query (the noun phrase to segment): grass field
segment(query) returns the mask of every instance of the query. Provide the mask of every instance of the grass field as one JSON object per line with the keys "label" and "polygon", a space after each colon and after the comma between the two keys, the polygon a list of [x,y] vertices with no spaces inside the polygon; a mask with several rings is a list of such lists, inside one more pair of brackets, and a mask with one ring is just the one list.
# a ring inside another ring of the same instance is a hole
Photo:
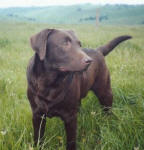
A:
{"label": "grass field", "polygon": [[[0,23],[0,150],[34,150],[33,145],[33,132],[31,119],[32,115],[30,106],[26,96],[26,89],[27,85],[26,80],[26,67],[30,58],[33,54],[32,50],[29,43],[29,37],[33,34],[44,28],[63,28],[74,29],[78,36],[82,42],[83,47],[90,47],[95,48],[107,42],[117,36],[127,34],[133,36],[133,39],[125,42],[120,45],[110,54],[106,57],[106,61],[111,73],[112,85],[114,100],[112,111],[113,114],[109,115],[104,114],[96,98],[91,91],[83,102],[80,110],[78,119],[77,142],[78,150],[144,150],[144,44],[144,26],[103,26],[98,29],[91,25],[51,25],[43,24],[13,23]],[[62,120],[55,118],[52,119],[47,119],[47,123],[45,136],[45,140],[42,150],[65,150],[65,134]]]}

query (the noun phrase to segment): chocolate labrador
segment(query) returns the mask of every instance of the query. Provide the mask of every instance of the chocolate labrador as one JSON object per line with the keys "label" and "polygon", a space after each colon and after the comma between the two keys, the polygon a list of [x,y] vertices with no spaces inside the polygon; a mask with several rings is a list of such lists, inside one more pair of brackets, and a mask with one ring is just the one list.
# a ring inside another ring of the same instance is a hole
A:
{"label": "chocolate labrador", "polygon": [[27,93],[30,103],[32,110],[33,116],[34,140],[35,144],[42,141],[42,138],[44,134],[46,121],[46,117],[60,117],[64,122],[67,138],[67,150],[76,150],[76,138],[77,118],[77,114],[82,98],[86,96],[89,90],[92,90],[98,98],[101,105],[103,105],[105,110],[108,110],[112,105],[112,101],[113,97],[110,82],[110,77],[108,69],[105,62],[104,57],[117,46],[121,42],[131,38],[131,36],[121,36],[114,39],[107,44],[96,49],[86,49],[81,47],[81,43],[72,30],[67,30],[45,29],[30,38],[32,48],[35,52],[34,56],[31,58],[27,69],[27,74],[28,86]]}

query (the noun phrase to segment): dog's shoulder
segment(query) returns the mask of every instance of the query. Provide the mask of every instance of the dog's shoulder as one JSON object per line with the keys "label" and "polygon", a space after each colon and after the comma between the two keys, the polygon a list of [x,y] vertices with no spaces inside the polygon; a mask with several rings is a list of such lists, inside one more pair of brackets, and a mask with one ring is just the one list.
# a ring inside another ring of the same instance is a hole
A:
{"label": "dog's shoulder", "polygon": [[86,48],[81,49],[87,54],[90,56],[94,56],[92,57],[96,56],[101,57],[104,56],[98,51],[94,49]]}
{"label": "dog's shoulder", "polygon": [[83,48],[83,51],[89,56],[93,59],[93,62],[100,63],[100,62],[104,62],[104,56],[101,54],[103,53],[101,53],[95,49]]}

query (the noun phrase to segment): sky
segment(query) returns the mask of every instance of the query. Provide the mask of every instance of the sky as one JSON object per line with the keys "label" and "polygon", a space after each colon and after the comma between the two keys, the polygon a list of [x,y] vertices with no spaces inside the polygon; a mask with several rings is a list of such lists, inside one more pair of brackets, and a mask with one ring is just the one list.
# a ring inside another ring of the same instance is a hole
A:
{"label": "sky", "polygon": [[29,6],[41,6],[58,5],[65,5],[80,4],[85,3],[102,4],[144,4],[144,0],[0,0],[0,7],[9,7],[22,6],[20,7]]}

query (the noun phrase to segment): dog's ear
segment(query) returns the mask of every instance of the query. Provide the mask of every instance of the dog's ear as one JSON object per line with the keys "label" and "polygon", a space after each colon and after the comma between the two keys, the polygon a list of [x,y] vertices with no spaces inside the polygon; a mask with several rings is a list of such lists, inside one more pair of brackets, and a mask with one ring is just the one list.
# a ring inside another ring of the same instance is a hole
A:
{"label": "dog's ear", "polygon": [[47,40],[49,36],[52,32],[54,29],[46,29],[44,30],[43,30],[40,32],[32,36],[30,39],[31,46],[34,51],[39,55],[40,60],[44,60],[46,53]]}

